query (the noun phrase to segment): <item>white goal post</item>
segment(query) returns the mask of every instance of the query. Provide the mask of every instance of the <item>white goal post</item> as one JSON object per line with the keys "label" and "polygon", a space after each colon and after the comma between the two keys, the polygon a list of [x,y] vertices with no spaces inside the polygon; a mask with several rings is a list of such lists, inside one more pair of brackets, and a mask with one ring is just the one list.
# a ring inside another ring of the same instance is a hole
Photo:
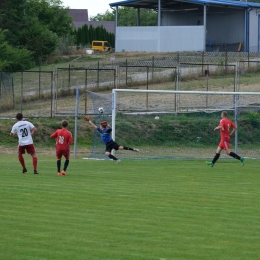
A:
{"label": "white goal post", "polygon": [[[112,92],[112,138],[116,141],[116,119],[118,111],[118,107],[119,103],[124,103],[127,98],[124,99],[124,102],[121,101],[119,102],[119,95],[122,95],[122,93],[128,93],[129,96],[132,95],[131,99],[135,94],[138,98],[138,94],[146,95],[148,101],[149,94],[164,94],[164,98],[166,94],[174,94],[175,106],[175,110],[170,113],[174,114],[183,113],[184,110],[177,104],[175,103],[179,103],[180,98],[188,95],[194,95],[191,100],[196,100],[199,95],[202,97],[206,97],[208,103],[208,97],[212,98],[214,95],[215,97],[215,106],[218,102],[226,102],[222,101],[229,96],[229,103],[233,103],[232,104],[229,110],[232,110],[234,113],[235,123],[238,124],[238,112],[241,107],[245,108],[250,112],[250,106],[244,105],[244,102],[241,106],[240,102],[241,96],[254,96],[254,100],[251,98],[250,102],[256,104],[260,111],[260,105],[258,106],[257,99],[260,103],[260,92],[244,92],[210,91],[191,91],[169,90],[148,90],[126,89],[113,89]],[[197,112],[201,111],[210,113],[219,111],[226,110],[224,105],[216,108],[212,106],[212,110],[208,109],[208,105],[206,109],[201,107],[195,111],[195,108],[190,110],[187,109],[185,112],[187,113]],[[145,114],[149,115],[159,113],[163,113],[162,110],[159,112],[155,109],[154,111],[143,109],[133,113],[140,114]],[[237,152],[237,131],[235,137],[235,148]],[[217,98],[215,95],[219,95]],[[148,102],[152,103],[152,100]],[[122,113],[128,113],[127,111]],[[230,101],[232,98],[232,102]]]}

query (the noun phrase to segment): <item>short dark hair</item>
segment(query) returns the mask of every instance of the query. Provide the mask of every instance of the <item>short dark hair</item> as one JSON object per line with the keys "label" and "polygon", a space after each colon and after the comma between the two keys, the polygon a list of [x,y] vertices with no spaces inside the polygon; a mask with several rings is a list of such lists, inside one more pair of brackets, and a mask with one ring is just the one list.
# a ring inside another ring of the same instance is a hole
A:
{"label": "short dark hair", "polygon": [[228,114],[227,111],[222,111],[222,113],[226,118]]}
{"label": "short dark hair", "polygon": [[61,123],[62,127],[66,127],[65,128],[68,126],[68,122],[65,120],[64,119]]}
{"label": "short dark hair", "polygon": [[17,121],[18,120],[22,120],[23,118],[23,114],[21,113],[17,113],[16,116]]}
{"label": "short dark hair", "polygon": [[108,124],[107,121],[103,121],[99,124],[104,128],[106,128]]}

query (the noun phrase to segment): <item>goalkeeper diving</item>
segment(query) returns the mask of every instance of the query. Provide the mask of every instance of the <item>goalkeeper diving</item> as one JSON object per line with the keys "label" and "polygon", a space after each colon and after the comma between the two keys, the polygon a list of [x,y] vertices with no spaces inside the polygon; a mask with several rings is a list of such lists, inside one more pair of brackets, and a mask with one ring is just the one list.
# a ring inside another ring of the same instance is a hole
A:
{"label": "goalkeeper diving", "polygon": [[105,151],[105,155],[112,159],[117,163],[121,162],[119,161],[122,161],[110,153],[113,149],[116,150],[128,150],[136,152],[139,152],[139,149],[136,149],[124,146],[118,144],[112,139],[110,135],[112,131],[112,127],[109,125],[107,121],[105,121],[101,122],[99,127],[94,124],[90,119],[90,117],[86,116],[84,119],[89,122],[89,124],[95,128],[100,134],[101,139],[102,141],[106,146]]}

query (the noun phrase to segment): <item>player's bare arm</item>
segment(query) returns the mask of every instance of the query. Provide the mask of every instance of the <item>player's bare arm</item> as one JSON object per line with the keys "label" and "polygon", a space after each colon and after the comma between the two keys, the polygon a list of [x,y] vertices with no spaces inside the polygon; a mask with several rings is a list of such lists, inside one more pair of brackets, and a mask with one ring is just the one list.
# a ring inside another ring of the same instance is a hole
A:
{"label": "player's bare arm", "polygon": [[238,127],[234,127],[231,132],[230,135],[231,136],[236,132],[237,128]]}
{"label": "player's bare arm", "polygon": [[98,127],[91,121],[89,121],[89,124],[96,129]]}
{"label": "player's bare arm", "polygon": [[51,137],[49,138],[56,138],[57,136],[57,132],[55,132],[49,136]]}
{"label": "player's bare arm", "polygon": [[214,131],[216,131],[222,128],[222,126],[218,126],[214,128]]}
{"label": "player's bare arm", "polygon": [[85,116],[84,120],[88,122],[89,122],[90,125],[96,129],[98,127],[91,121],[90,117],[86,116]]}
{"label": "player's bare arm", "polygon": [[36,132],[37,130],[35,126],[33,129],[32,127],[31,135],[33,136]]}

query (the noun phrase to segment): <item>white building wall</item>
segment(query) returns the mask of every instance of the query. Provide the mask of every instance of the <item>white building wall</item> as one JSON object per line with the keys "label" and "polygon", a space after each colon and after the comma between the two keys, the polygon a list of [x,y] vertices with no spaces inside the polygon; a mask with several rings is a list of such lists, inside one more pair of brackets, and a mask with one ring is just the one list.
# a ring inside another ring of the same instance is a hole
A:
{"label": "white building wall", "polygon": [[258,13],[260,10],[258,9],[253,9],[250,11],[249,22],[249,51],[252,52],[258,52],[258,33],[259,35],[258,28],[258,17],[259,13]]}
{"label": "white building wall", "polygon": [[124,50],[129,52],[134,51],[159,52],[191,51],[203,51],[205,43],[204,42],[204,26],[165,26],[157,27],[116,27],[116,51],[119,52]]}

